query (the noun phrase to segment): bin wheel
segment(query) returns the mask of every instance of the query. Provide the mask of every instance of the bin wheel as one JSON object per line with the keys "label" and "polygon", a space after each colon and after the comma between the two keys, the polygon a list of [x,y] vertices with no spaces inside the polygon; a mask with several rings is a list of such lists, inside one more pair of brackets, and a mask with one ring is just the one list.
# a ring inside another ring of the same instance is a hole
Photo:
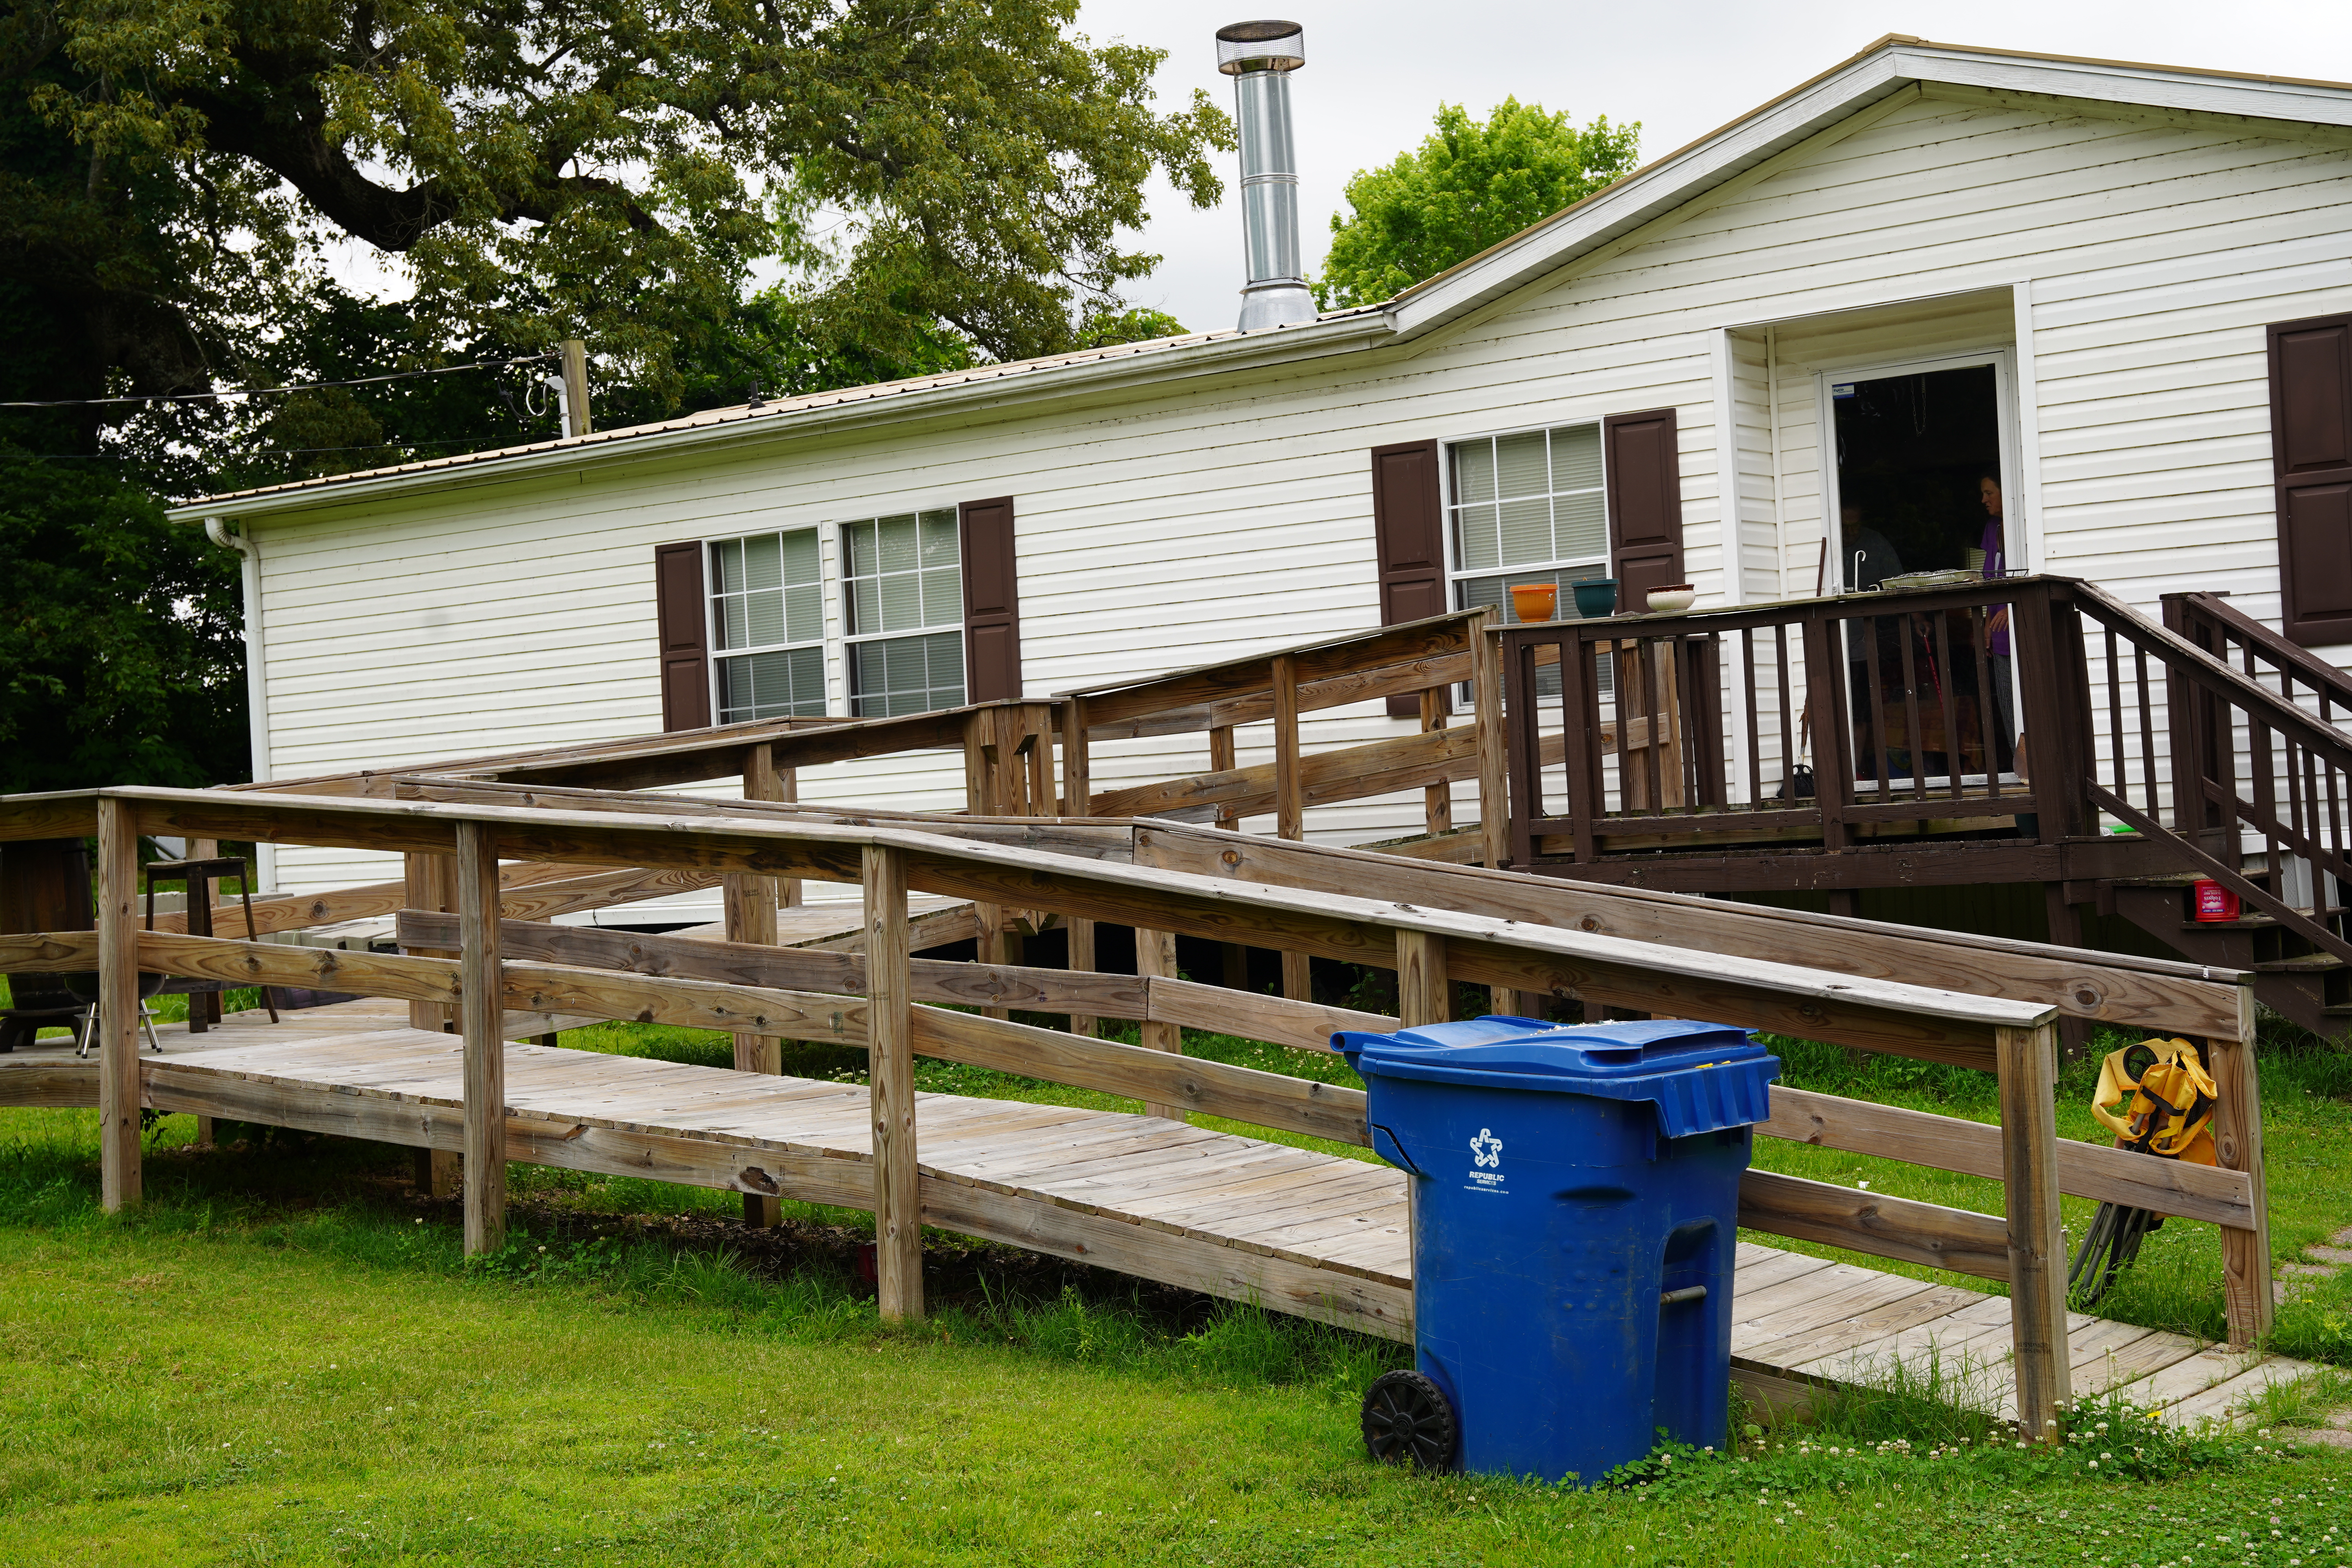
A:
{"label": "bin wheel", "polygon": [[1368,1388],[1362,1404],[1361,1428],[1368,1450],[1375,1461],[1409,1466],[1432,1473],[1452,1470],[1458,1456],[1459,1428],[1454,1411],[1444,1392],[1433,1380],[1417,1371],[1397,1370],[1381,1374]]}

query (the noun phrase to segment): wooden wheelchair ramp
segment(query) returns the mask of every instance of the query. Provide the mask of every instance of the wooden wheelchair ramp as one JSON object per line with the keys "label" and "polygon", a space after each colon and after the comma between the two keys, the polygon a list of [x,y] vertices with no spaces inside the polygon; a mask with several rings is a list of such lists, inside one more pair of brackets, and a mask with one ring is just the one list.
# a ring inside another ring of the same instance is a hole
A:
{"label": "wooden wheelchair ramp", "polygon": [[[1403,1177],[1387,1166],[1134,1114],[937,1094],[919,1095],[920,1201],[925,1224],[1401,1340],[1411,1337],[1411,1256]],[[506,1047],[506,1144],[514,1161],[870,1209],[870,1107],[865,1085],[748,1074],[560,1047]],[[392,1007],[364,1002],[315,1010],[278,1027],[229,1021],[200,1047],[173,1030],[173,1051],[141,1060],[145,1101],[157,1110],[254,1121],[416,1147],[456,1150],[463,1143],[462,1044],[457,1036],[411,1029]],[[2014,1416],[2009,1299],[1743,1242],[1738,1251],[1735,1375],[1767,1402],[1802,1394],[1806,1384],[1882,1382],[1899,1361],[1916,1374],[1932,1363],[1972,1396]],[[2067,1335],[2076,1397],[2118,1388],[2183,1420],[2231,1415],[2264,1386],[2314,1370],[2297,1362],[2207,1345],[2189,1338],[2070,1313]],[[0,1103],[96,1103],[96,1064],[61,1056],[0,1062]]]}

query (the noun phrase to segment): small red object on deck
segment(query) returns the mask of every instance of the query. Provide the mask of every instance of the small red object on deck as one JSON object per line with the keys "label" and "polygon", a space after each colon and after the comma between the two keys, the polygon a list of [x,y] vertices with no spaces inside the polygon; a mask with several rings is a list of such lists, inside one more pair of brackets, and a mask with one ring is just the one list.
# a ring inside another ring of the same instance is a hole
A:
{"label": "small red object on deck", "polygon": [[2193,910],[2195,921],[2203,922],[2221,922],[2234,921],[2241,918],[2240,898],[2236,893],[2212,879],[2200,879],[2193,884]]}

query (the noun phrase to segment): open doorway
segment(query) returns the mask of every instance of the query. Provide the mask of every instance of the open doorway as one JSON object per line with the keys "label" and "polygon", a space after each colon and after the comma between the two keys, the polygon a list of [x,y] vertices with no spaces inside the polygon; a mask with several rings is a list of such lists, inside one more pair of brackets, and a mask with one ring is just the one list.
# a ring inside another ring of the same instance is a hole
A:
{"label": "open doorway", "polygon": [[[1828,577],[1846,592],[1874,590],[1891,578],[1935,571],[1997,575],[2010,570],[2005,362],[1990,354],[1978,360],[1884,367],[1822,379],[1835,556]],[[1886,784],[2011,772],[2016,734],[2007,611],[1874,615],[1863,604],[1845,625],[1854,777]]]}
{"label": "open doorway", "polygon": [[2004,473],[2000,388],[1997,364],[1983,363],[1942,369],[1880,373],[1828,381],[1836,483],[1838,557],[1834,577],[1849,591],[1876,586],[1885,575],[1982,566],[1970,553],[1982,548],[1988,519],[1981,481]]}

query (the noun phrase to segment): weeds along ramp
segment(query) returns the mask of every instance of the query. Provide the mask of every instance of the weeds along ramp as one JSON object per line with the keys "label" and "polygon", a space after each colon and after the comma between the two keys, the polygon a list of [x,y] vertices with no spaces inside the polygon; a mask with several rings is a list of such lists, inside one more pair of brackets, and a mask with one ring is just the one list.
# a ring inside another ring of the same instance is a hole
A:
{"label": "weeds along ramp", "polygon": [[[1404,1176],[1388,1166],[1126,1113],[928,1093],[917,1097],[922,1132],[919,1197],[924,1224],[1395,1339],[1411,1338],[1411,1251]],[[526,1163],[872,1209],[870,1105],[866,1085],[757,1075],[548,1046],[506,1046],[505,1129],[509,1157]],[[1734,1372],[1756,1398],[1784,1405],[1832,1384],[1920,1386],[1930,1370],[1941,1396],[2014,1417],[2010,1299],[1744,1242],[1738,1250]],[[142,1060],[143,1101],[156,1110],[261,1122],[413,1147],[456,1151],[463,1142],[463,1042],[449,1034],[411,1028],[379,1005],[360,1003],[312,1010],[289,1029],[231,1021],[205,1037],[205,1047]],[[2314,1371],[2305,1364],[2074,1313],[2066,1324],[2075,1397],[2119,1391],[2180,1421],[2229,1416],[2270,1384]],[[95,1105],[96,1064],[60,1056],[0,1062],[0,1102]]]}

